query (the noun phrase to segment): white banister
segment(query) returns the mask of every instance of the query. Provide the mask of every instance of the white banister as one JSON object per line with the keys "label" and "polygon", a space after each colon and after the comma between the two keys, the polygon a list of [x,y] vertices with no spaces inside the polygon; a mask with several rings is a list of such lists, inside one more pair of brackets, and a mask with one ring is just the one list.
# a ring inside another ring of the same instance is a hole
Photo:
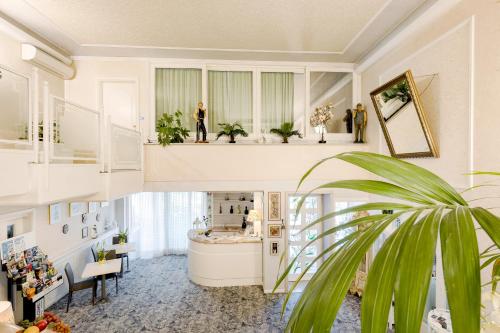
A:
{"label": "white banister", "polygon": [[40,97],[39,88],[39,77],[38,68],[33,67],[32,84],[33,97],[32,102],[32,123],[31,125],[32,131],[29,135],[33,136],[32,137],[34,156],[33,163],[39,163],[39,103],[39,95]]}

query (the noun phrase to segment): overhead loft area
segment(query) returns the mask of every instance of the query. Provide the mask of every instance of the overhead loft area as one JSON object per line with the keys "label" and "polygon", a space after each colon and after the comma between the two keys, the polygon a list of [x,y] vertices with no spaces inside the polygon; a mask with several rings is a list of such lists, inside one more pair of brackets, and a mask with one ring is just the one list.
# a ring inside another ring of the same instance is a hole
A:
{"label": "overhead loft area", "polygon": [[0,190],[0,206],[25,206],[45,204],[73,198],[92,197],[104,201],[142,190],[142,147],[140,133],[114,124],[108,119],[104,119],[101,112],[84,107],[66,100],[51,93],[49,83],[44,81],[42,89],[38,85],[38,71],[34,71],[32,76],[26,76],[5,68],[1,68],[0,93],[4,102],[0,132],[0,160],[6,172],[2,172],[2,186]]}

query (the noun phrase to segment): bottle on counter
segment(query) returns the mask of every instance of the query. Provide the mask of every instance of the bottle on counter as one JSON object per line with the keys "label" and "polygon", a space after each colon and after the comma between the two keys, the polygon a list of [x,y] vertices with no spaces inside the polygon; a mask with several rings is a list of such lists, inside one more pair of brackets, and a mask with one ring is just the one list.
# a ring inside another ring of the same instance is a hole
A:
{"label": "bottle on counter", "polygon": [[233,205],[231,205],[230,208],[230,214],[233,214],[234,212]]}
{"label": "bottle on counter", "polygon": [[244,214],[247,215],[249,214],[249,211],[247,206],[245,206]]}
{"label": "bottle on counter", "polygon": [[244,216],[243,215],[242,229],[246,229],[247,225],[246,221],[246,217]]}
{"label": "bottle on counter", "polygon": [[222,214],[222,205],[220,204],[219,210],[219,214]]}

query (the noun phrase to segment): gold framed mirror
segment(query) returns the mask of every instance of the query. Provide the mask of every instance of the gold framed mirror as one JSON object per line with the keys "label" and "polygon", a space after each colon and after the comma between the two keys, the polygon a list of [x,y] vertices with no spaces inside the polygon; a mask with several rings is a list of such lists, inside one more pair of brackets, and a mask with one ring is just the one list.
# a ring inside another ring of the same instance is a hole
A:
{"label": "gold framed mirror", "polygon": [[411,71],[408,70],[370,93],[371,98],[374,106],[387,143],[389,149],[393,157],[401,158],[424,157],[438,157],[439,155],[428,124]]}

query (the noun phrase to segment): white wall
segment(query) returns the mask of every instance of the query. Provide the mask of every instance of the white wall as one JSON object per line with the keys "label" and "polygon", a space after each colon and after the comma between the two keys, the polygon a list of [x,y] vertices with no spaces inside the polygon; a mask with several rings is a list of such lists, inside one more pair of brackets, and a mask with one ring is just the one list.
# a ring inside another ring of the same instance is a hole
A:
{"label": "white wall", "polygon": [[[500,44],[496,42],[500,28],[500,4],[492,0],[463,0],[439,16],[415,29],[379,60],[362,72],[362,96],[364,104],[368,106],[368,139],[376,151],[388,153],[370,98],[369,93],[379,85],[407,69],[411,69],[415,76],[438,74],[422,97],[423,106],[431,122],[431,128],[439,147],[441,158],[411,159],[410,161],[433,171],[459,189],[483,182],[485,178],[474,178],[463,175],[472,170],[484,170],[497,171],[500,164],[500,155],[497,148],[500,144],[500,137],[497,133],[497,126],[500,122],[500,113],[498,109],[500,102]],[[468,192],[467,197],[478,197],[484,195],[493,195],[497,190],[491,188]],[[417,79],[419,89],[423,90],[429,81],[425,76]],[[489,242],[483,233],[479,235],[480,249],[488,246]],[[485,207],[499,206],[495,201],[481,201]],[[482,278],[486,280],[489,273],[484,270]]]}

